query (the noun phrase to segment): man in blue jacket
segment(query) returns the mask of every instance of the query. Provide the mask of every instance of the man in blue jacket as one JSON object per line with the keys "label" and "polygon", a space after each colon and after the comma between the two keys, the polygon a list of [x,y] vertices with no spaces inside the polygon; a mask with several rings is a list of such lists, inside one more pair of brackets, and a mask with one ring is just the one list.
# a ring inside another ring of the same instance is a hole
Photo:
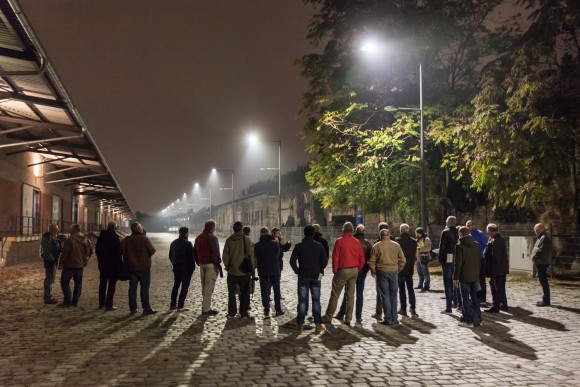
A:
{"label": "man in blue jacket", "polygon": [[270,319],[270,298],[271,290],[273,287],[274,295],[275,313],[276,317],[284,315],[281,306],[281,295],[280,284],[281,268],[280,246],[279,242],[273,236],[269,234],[269,229],[265,227],[260,229],[260,240],[254,246],[254,251],[260,283],[260,287],[262,302],[264,310],[264,319]]}

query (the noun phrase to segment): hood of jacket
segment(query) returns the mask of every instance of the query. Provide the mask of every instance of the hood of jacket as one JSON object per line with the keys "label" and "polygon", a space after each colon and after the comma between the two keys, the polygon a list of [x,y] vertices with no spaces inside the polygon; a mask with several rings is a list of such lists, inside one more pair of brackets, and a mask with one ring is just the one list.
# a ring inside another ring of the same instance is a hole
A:
{"label": "hood of jacket", "polygon": [[274,240],[274,237],[272,235],[268,234],[264,234],[260,236],[260,241],[265,241],[265,242],[269,241]]}
{"label": "hood of jacket", "polygon": [[80,233],[76,234],[71,234],[70,237],[71,238],[75,239],[80,242],[82,243],[86,240],[86,236],[84,234]]}
{"label": "hood of jacket", "polygon": [[479,248],[478,244],[477,244],[474,239],[471,235],[467,235],[459,238],[459,242],[460,244],[470,248],[477,247]]}
{"label": "hood of jacket", "polygon": [[245,236],[242,231],[232,234],[229,238],[233,241],[238,241],[242,240]]}

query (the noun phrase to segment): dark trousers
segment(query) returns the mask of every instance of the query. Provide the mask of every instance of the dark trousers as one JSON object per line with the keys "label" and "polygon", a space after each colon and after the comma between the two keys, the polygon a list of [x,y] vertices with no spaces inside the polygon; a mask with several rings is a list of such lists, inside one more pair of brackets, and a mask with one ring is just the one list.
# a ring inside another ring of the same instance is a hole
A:
{"label": "dark trousers", "polygon": [[[83,269],[80,269],[63,269],[61,275],[61,280],[60,280],[64,298],[63,303],[67,305],[77,306],[81,293],[82,289]],[[71,299],[70,282],[72,278],[74,283],[74,287]]]}
{"label": "dark trousers", "polygon": [[275,312],[282,312],[281,305],[280,275],[275,275],[273,276],[259,276],[260,284],[260,288],[262,303],[264,310],[264,315],[268,315],[270,308],[270,300],[271,290],[273,287],[274,297]]}
{"label": "dark trousers", "polygon": [[542,300],[544,304],[550,305],[550,291],[548,279],[548,273],[547,273],[549,265],[547,264],[536,264],[537,270],[538,278],[543,290],[543,296]]}
{"label": "dark trousers", "polygon": [[249,295],[250,277],[249,275],[237,276],[229,275],[229,273],[227,277],[228,293],[228,316],[235,316],[237,312],[236,291],[237,287],[239,287],[239,297],[240,309],[239,307],[240,315],[243,317],[248,315],[248,310],[250,298]]}
{"label": "dark trousers", "polygon": [[501,306],[508,307],[506,293],[506,275],[502,275],[498,276],[494,276],[490,277],[490,287],[492,295],[493,303],[493,307],[497,309]]}
{"label": "dark trousers", "polygon": [[455,289],[453,285],[453,278],[454,264],[452,263],[443,262],[442,264],[443,278],[443,282],[446,300],[446,309],[451,309],[452,305],[452,302],[456,302],[456,294]]}
{"label": "dark trousers", "polygon": [[149,299],[149,291],[151,280],[151,273],[150,269],[146,269],[141,271],[131,273],[131,277],[129,281],[129,288],[128,295],[130,310],[133,313],[137,311],[137,286],[140,285],[140,295],[142,307],[143,311],[147,311],[151,310]]}
{"label": "dark trousers", "polygon": [[[412,275],[402,276],[398,275],[398,280],[399,291],[400,309],[403,310],[407,310],[407,293],[408,291],[410,310],[414,311],[416,307],[416,301],[415,294],[413,286],[413,279]],[[406,286],[407,292],[405,289]]]}
{"label": "dark trousers", "polygon": [[44,260],[45,275],[44,284],[44,301],[46,302],[50,301],[54,298],[52,292],[52,287],[55,281],[56,274],[57,268],[57,261],[50,261]]}
{"label": "dark trousers", "polygon": [[[183,308],[190,284],[193,271],[185,265],[175,264],[173,266],[174,280],[173,289],[172,287],[170,306],[172,308]],[[177,298],[179,291],[179,298]],[[181,292],[179,290],[181,286]]]}
{"label": "dark trousers", "polygon": [[113,306],[113,300],[116,289],[117,277],[116,273],[109,273],[102,271],[99,278],[100,281],[99,286],[99,306],[100,308],[104,307],[109,308]]}
{"label": "dark trousers", "polygon": [[480,304],[486,302],[486,298],[487,294],[486,287],[487,287],[486,278],[484,273],[480,273],[480,284],[481,290],[478,291],[477,294]]}

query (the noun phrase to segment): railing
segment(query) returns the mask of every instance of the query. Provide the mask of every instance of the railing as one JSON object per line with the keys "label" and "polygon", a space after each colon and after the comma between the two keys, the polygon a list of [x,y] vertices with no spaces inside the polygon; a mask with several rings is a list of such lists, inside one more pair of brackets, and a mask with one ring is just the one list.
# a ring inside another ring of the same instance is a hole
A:
{"label": "railing", "polygon": [[[2,232],[2,240],[4,241],[6,237],[35,236],[39,236],[48,231],[49,224],[56,224],[59,228],[59,233],[70,233],[70,227],[73,222],[69,221],[58,220],[24,216],[11,216],[8,230]],[[80,224],[82,233],[98,235],[99,230],[106,228],[104,225],[93,223],[89,223],[85,224]]]}

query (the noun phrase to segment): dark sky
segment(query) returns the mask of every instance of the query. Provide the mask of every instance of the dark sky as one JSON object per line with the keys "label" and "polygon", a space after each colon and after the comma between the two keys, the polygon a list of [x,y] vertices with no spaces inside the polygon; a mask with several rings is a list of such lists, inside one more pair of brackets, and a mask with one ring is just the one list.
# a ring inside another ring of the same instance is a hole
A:
{"label": "dark sky", "polygon": [[[70,96],[134,211],[156,213],[186,192],[192,192],[193,183],[208,184],[211,167],[235,170],[235,195],[250,183],[276,176],[275,172],[260,172],[259,167],[278,167],[277,143],[265,142],[261,148],[252,148],[246,143],[245,134],[252,129],[270,141],[282,141],[282,174],[311,159],[300,138],[301,121],[297,115],[306,86],[293,60],[313,50],[306,41],[307,25],[313,12],[299,0],[160,0],[138,1],[20,0],[20,4]],[[231,173],[225,172],[212,182],[214,203],[231,199],[231,192],[219,192],[217,188],[231,186]]]}

